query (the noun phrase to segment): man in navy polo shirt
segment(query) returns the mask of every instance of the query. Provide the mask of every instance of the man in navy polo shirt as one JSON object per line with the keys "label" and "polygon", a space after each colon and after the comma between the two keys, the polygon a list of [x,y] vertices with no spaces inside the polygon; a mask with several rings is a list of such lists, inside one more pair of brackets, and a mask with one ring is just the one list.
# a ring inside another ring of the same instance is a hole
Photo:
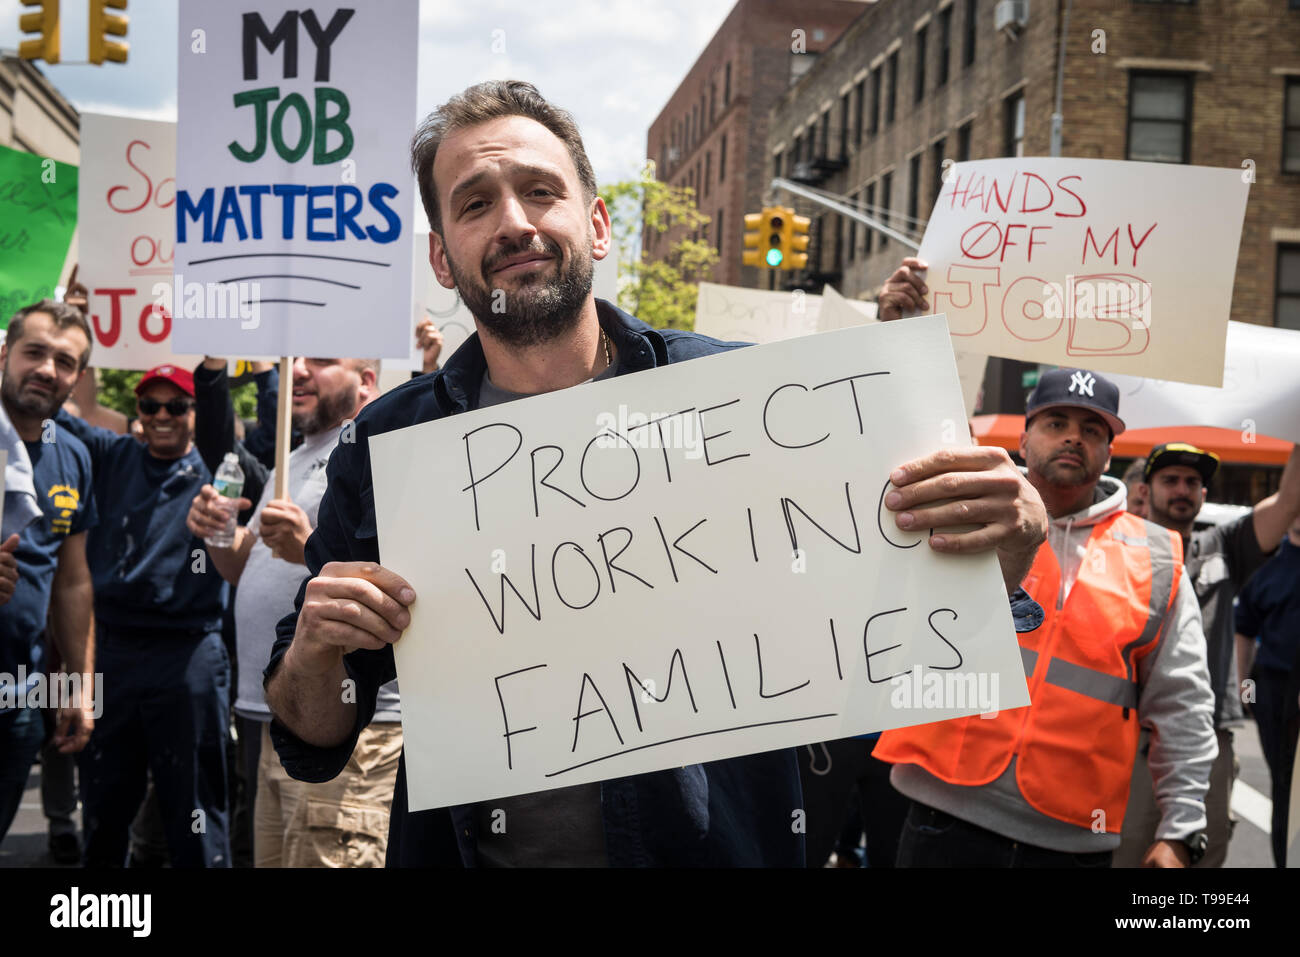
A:
{"label": "man in navy polo shirt", "polygon": [[[337,445],[327,468],[328,485],[305,556],[311,578],[299,589],[295,613],[282,619],[266,675],[272,740],[288,773],[302,780],[327,781],[341,771],[375,708],[378,687],[395,676],[392,646],[409,624],[414,592],[398,575],[380,566],[367,437],[481,407],[738,348],[681,330],[656,330],[591,294],[594,263],[612,247],[609,217],[572,115],[547,103],[530,83],[497,80],[472,87],[439,108],[416,133],[412,159],[431,231],[429,260],[441,285],[459,289],[479,328],[439,371],[410,381],[370,404],[357,417],[355,442]],[[388,863],[402,865],[803,865],[803,835],[791,826],[792,813],[802,805],[795,752],[787,749],[444,810],[407,812],[403,764],[399,764],[390,823]],[[914,520],[937,526],[961,524],[960,514],[985,524],[979,531],[930,539],[930,547],[954,553],[998,549],[1008,592],[1014,592],[1047,532],[1043,502],[1000,450],[970,448],[929,456],[898,470],[900,528]],[[489,824],[493,806],[504,808],[511,823],[506,835]],[[943,473],[953,483],[941,492],[923,480]]]}
{"label": "man in navy polo shirt", "polygon": [[225,749],[228,735],[230,667],[220,632],[225,585],[185,521],[191,500],[212,477],[192,443],[194,424],[193,374],[177,366],[163,365],[146,372],[135,389],[145,442],[91,426],[62,412],[59,420],[84,441],[92,457],[100,524],[87,541],[98,633],[98,662],[105,690],[104,712],[81,759],[86,866],[120,867],[126,862],[129,828],[145,794],[147,769],[152,772],[172,864],[187,867],[230,867]]}
{"label": "man in navy polo shirt", "polygon": [[[90,458],[82,442],[50,420],[85,371],[91,351],[91,332],[85,317],[77,309],[47,299],[19,311],[9,322],[6,341],[0,346],[2,426],[10,426],[18,439],[9,448],[11,457],[26,455],[38,515],[2,545],[16,560],[17,579],[0,615],[0,840],[12,822],[45,731],[39,709],[27,701],[43,670],[41,639],[50,612],[51,634],[68,674],[80,674],[83,694],[81,707],[61,707],[54,740],[62,753],[83,749],[93,727],[93,626],[91,616],[91,579],[86,560],[86,533],[95,523]],[[10,487],[5,499],[24,493]]]}

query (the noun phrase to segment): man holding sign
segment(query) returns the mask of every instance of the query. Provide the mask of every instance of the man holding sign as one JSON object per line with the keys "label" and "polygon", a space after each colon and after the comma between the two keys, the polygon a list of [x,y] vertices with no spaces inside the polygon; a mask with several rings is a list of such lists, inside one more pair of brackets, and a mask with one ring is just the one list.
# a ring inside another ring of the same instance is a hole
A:
{"label": "man holding sign", "polygon": [[[290,774],[305,780],[328,780],[341,770],[374,709],[377,688],[396,674],[392,647],[410,623],[415,593],[408,582],[379,563],[369,437],[429,420],[737,348],[698,335],[653,329],[591,294],[593,260],[604,258],[611,246],[610,221],[576,127],[569,113],[550,105],[531,84],[509,81],[473,86],[434,112],[415,136],[412,158],[431,228],[430,262],[441,285],[458,288],[479,328],[438,373],[415,380],[374,402],[357,418],[357,443],[335,449],[317,527],[305,550],[311,577],[299,591],[295,612],[280,623],[266,684],[274,745]],[[395,864],[552,865],[803,864],[802,829],[790,824],[801,803],[795,755],[783,750],[448,809],[409,813],[403,764],[394,793],[388,861]],[[1001,450],[973,448],[940,452],[898,468],[891,480],[907,490],[910,510],[895,517],[900,528],[985,522],[978,530],[930,538],[934,550],[961,553],[997,550],[1008,594],[1014,591],[1045,535],[1044,506]],[[924,524],[912,511],[926,508]]]}

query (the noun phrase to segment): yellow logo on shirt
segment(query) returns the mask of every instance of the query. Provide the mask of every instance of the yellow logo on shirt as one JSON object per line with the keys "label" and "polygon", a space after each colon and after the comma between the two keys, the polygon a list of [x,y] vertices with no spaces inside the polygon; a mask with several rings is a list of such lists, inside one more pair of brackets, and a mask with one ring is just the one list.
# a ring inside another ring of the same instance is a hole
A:
{"label": "yellow logo on shirt", "polygon": [[59,514],[51,519],[51,531],[56,534],[69,534],[72,516],[77,512],[80,506],[80,498],[79,491],[75,488],[64,485],[57,484],[48,489],[47,496]]}

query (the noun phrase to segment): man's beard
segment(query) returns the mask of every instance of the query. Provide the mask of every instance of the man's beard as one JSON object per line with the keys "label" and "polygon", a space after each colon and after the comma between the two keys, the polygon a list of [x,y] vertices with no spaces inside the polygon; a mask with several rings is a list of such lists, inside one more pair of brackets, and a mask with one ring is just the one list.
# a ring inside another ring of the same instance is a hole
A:
{"label": "man's beard", "polygon": [[311,413],[294,413],[291,418],[293,428],[306,436],[315,435],[340,423],[356,409],[358,398],[358,389],[353,385],[349,385],[344,389],[331,395],[317,393],[317,405]]}
{"label": "man's beard", "polygon": [[34,378],[29,375],[27,379],[20,382],[17,377],[10,374],[7,362],[0,385],[0,393],[7,405],[24,415],[36,418],[45,419],[54,417],[68,396],[58,396],[57,383],[49,383],[52,392],[47,399],[29,394],[23,397],[22,388]]}
{"label": "man's beard", "polygon": [[[559,244],[539,236],[534,243],[496,250],[480,267],[480,275],[485,276],[507,258],[531,252],[550,256],[558,271],[552,277],[526,273],[518,279],[515,291],[499,290],[497,295],[461,271],[447,254],[448,264],[462,300],[478,322],[497,339],[508,346],[523,348],[545,344],[576,328],[582,307],[591,291],[595,263],[589,253],[570,258],[566,264]],[[549,261],[539,272],[551,270]]]}
{"label": "man's beard", "polygon": [[1092,467],[1083,453],[1071,453],[1081,461],[1081,467],[1058,462],[1058,457],[1049,458],[1041,467],[1034,469],[1055,485],[1081,487],[1094,483],[1100,478],[1101,469],[1094,474],[1091,470]]}

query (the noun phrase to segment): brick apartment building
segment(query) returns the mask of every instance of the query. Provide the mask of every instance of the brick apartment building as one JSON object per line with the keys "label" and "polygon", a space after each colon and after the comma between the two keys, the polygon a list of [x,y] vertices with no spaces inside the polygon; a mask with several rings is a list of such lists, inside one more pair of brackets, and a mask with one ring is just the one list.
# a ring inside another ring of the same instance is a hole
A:
{"label": "brick apartment building", "polygon": [[[1072,0],[1064,66],[1062,155],[1242,168],[1249,159],[1255,165],[1233,294],[1232,319],[1300,328],[1300,0]],[[871,6],[775,105],[769,123],[764,182],[779,174],[870,206],[895,229],[918,240],[940,184],[943,161],[1017,155],[1049,155],[1061,23],[1066,0],[1001,3],[996,0],[883,0]],[[808,271],[763,275],[762,287],[796,284],[815,291],[828,282],[850,297],[869,297],[906,252],[899,244],[801,199],[793,204],[814,219]],[[985,395],[999,406],[1012,406],[1020,385],[1020,363],[991,362]],[[998,15],[1020,20],[1014,28],[995,29]]]}
{"label": "brick apartment building", "polygon": [[[648,130],[646,155],[655,162],[657,179],[694,190],[698,207],[712,219],[698,238],[712,240],[721,260],[713,279],[727,285],[757,285],[758,270],[740,266],[744,213],[758,210],[766,184],[764,169],[768,117],[773,105],[797,78],[862,14],[867,5],[859,0],[739,0]],[[642,246],[650,258],[660,255],[681,235],[673,230],[663,234],[645,232]],[[792,52],[798,46],[807,52]]]}

